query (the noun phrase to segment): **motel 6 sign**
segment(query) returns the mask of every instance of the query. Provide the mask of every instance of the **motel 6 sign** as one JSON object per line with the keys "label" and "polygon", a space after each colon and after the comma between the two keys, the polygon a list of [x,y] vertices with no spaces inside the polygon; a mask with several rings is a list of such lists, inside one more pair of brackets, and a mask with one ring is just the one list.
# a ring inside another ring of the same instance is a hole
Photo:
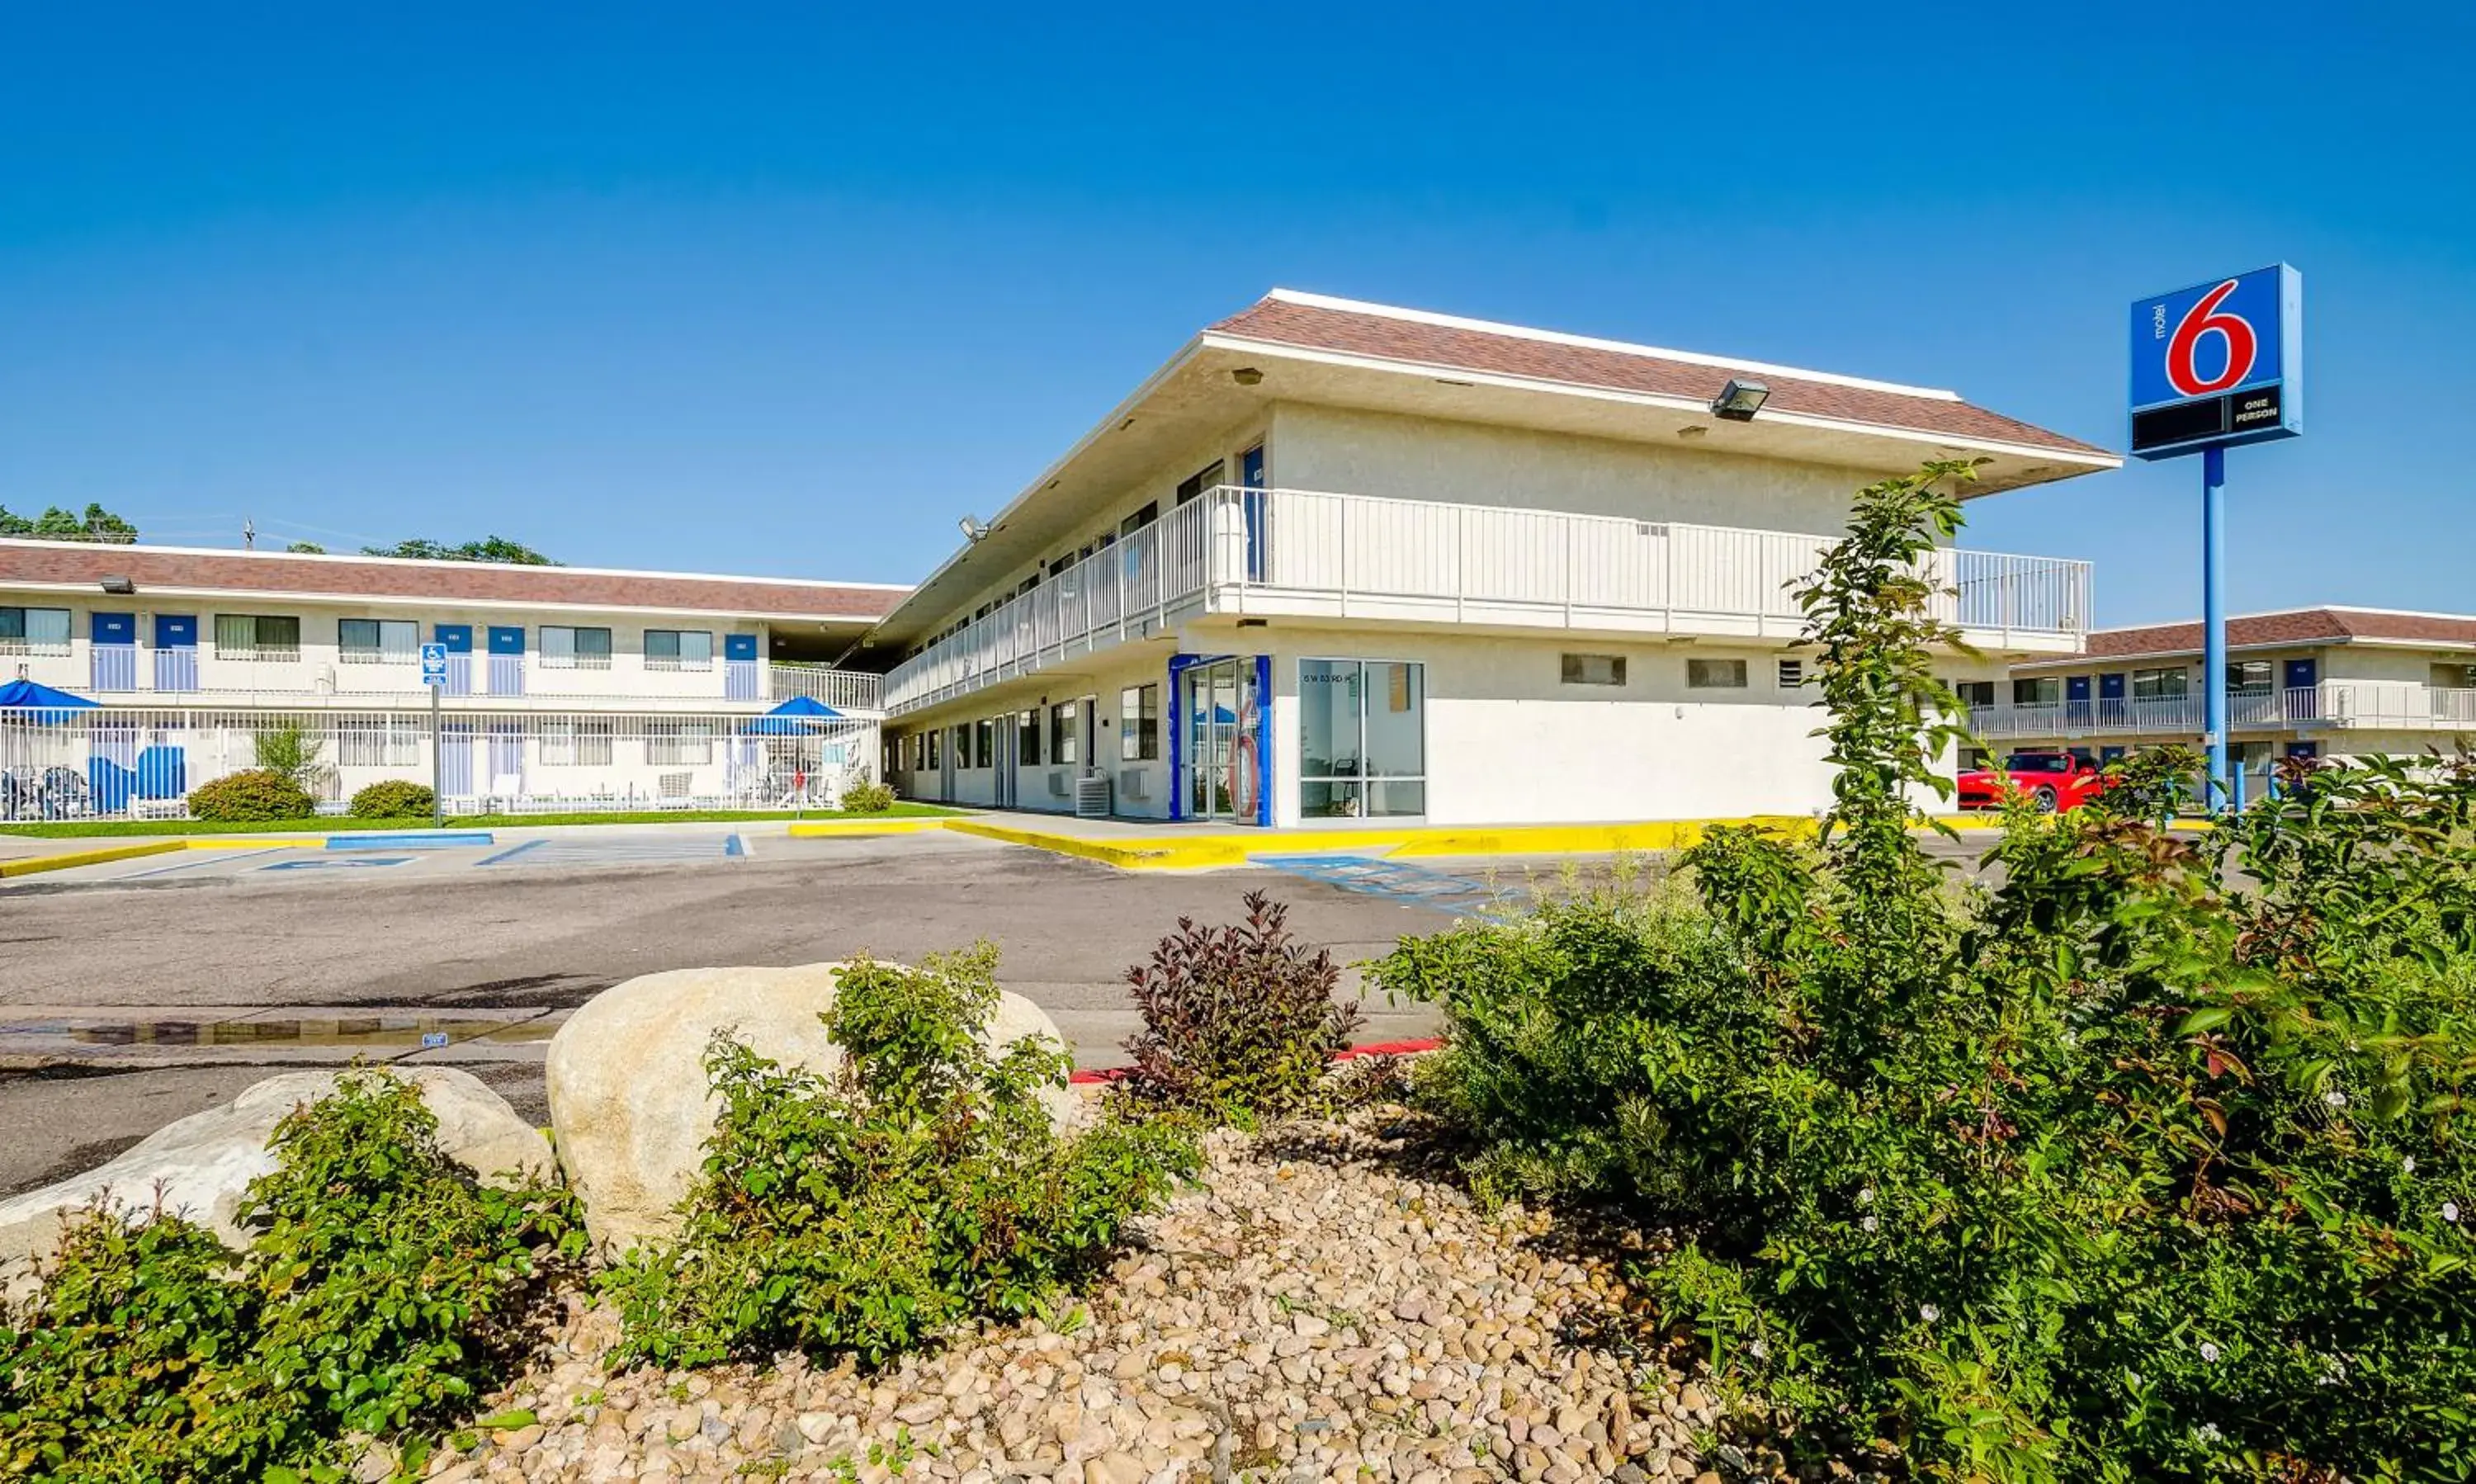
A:
{"label": "motel 6 sign", "polygon": [[2302,432],[2302,293],[2300,273],[2282,263],[2137,301],[2131,309],[2130,448],[2137,457],[2153,460],[2220,447],[2295,436]]}

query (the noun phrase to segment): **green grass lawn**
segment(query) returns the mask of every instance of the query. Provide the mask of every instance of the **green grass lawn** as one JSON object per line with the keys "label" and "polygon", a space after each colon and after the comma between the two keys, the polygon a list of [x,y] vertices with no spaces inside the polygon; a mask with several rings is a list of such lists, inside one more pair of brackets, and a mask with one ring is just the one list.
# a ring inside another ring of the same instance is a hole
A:
{"label": "green grass lawn", "polygon": [[[267,833],[341,833],[387,829],[426,829],[433,827],[430,818],[365,819],[343,816],[322,816],[305,819],[243,822],[215,822],[189,820],[18,822],[0,825],[0,834],[54,838]],[[793,811],[661,810],[461,816],[449,816],[444,827],[450,829],[507,829],[553,826],[660,823],[784,822],[795,820],[863,820],[957,815],[963,811],[928,804],[899,802],[886,811],[874,814],[820,810]]]}

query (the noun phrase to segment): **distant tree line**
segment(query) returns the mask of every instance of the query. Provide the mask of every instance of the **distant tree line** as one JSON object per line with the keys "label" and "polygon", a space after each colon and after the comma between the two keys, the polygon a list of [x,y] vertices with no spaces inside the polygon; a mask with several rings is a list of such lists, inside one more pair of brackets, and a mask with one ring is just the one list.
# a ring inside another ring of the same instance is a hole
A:
{"label": "distant tree line", "polygon": [[139,532],[132,523],[91,502],[81,515],[57,507],[48,507],[38,516],[18,515],[0,506],[0,535],[126,544],[135,542]]}
{"label": "distant tree line", "polygon": [[[506,563],[527,565],[561,565],[557,562],[520,543],[494,535],[483,539],[452,545],[421,538],[407,539],[390,546],[364,546],[359,555],[377,557]],[[293,541],[285,548],[289,554],[326,555],[326,548],[311,541]]]}

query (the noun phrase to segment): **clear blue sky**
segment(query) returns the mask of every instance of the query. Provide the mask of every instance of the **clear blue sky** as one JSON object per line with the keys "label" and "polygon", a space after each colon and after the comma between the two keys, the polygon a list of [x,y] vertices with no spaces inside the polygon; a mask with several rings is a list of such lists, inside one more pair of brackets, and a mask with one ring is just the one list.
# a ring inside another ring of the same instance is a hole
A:
{"label": "clear blue sky", "polygon": [[[235,539],[243,513],[272,535],[517,537],[572,562],[912,581],[952,548],[956,515],[991,512],[1200,326],[1276,284],[1935,385],[2106,446],[2121,446],[2124,305],[2138,294],[2284,258],[2307,275],[2312,365],[2308,437],[2232,455],[2233,599],[2240,609],[2323,601],[2475,610],[2466,430],[2476,426],[2476,27],[2465,5],[1696,6],[1349,6],[687,7],[12,5],[0,19],[0,505],[106,503],[162,539]],[[2185,459],[1976,505],[1970,545],[2095,558],[2101,620],[2132,623],[2197,608],[2197,467]]]}

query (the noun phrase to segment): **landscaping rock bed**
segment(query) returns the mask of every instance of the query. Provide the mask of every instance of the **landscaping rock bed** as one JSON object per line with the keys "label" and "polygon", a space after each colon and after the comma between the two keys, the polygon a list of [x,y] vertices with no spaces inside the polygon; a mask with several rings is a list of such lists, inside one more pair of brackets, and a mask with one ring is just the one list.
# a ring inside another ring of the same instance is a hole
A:
{"label": "landscaping rock bed", "polygon": [[1547,1221],[1516,1211],[1484,1217],[1453,1182],[1420,1167],[1397,1114],[1374,1112],[1344,1124],[1290,1125],[1263,1137],[1213,1134],[1205,1178],[1144,1225],[1149,1238],[1050,1324],[989,1326],[874,1374],[786,1359],[773,1368],[605,1373],[600,1358],[617,1338],[616,1315],[577,1298],[555,1349],[483,1410],[514,1423],[430,1460],[432,1479],[846,1478],[1137,1484],[1157,1480],[1398,1480],[1427,1484],[1505,1478],[1550,1481],[1705,1479],[1695,1439],[1710,1440],[1716,1406],[1692,1380],[1651,1360],[1572,1342],[1622,1310],[1622,1292],[1605,1260],[1547,1246]]}

